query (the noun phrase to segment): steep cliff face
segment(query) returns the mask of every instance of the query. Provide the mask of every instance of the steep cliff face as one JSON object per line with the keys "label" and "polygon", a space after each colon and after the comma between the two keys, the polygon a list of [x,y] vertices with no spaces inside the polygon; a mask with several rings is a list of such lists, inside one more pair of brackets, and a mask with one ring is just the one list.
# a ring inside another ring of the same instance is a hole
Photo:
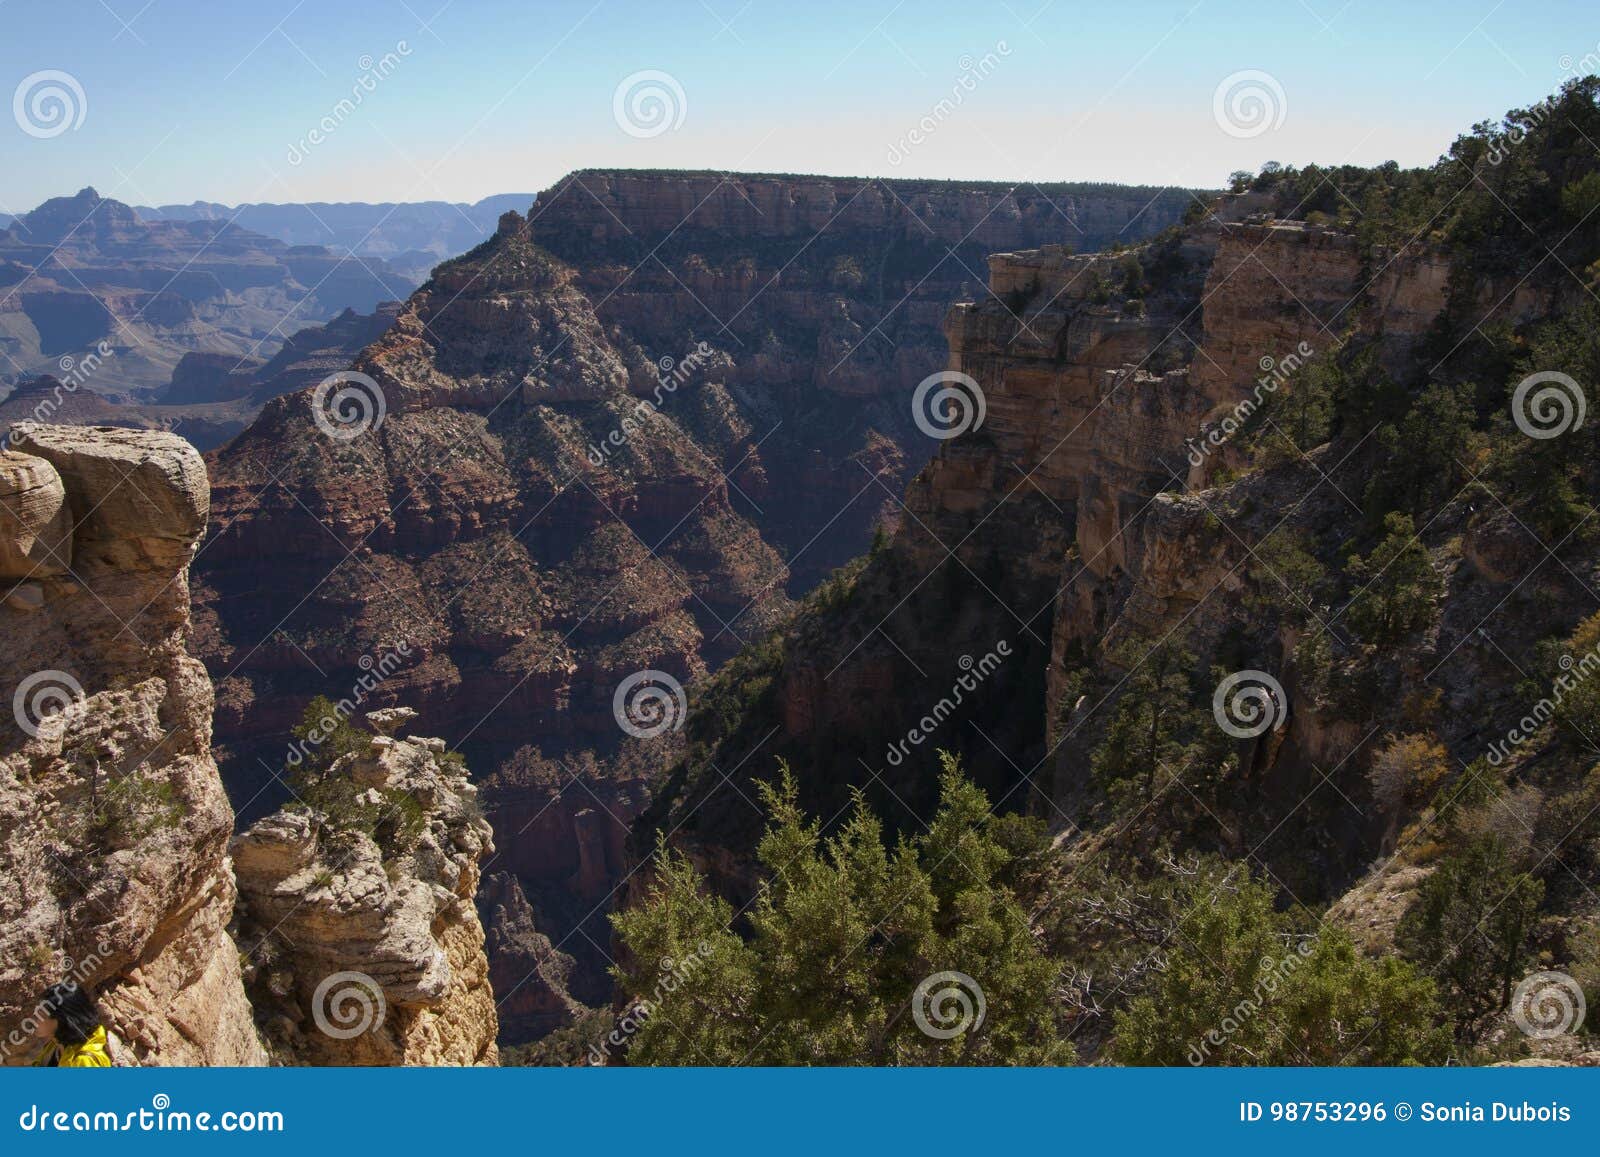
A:
{"label": "steep cliff face", "polygon": [[865,547],[875,526],[898,520],[900,486],[938,444],[919,429],[909,403],[913,386],[945,361],[938,320],[996,240],[1019,244],[1143,235],[1170,221],[1179,198],[1067,189],[1077,200],[1024,198],[1001,187],[662,174],[581,174],[542,195],[526,221],[510,212],[492,240],[438,270],[353,368],[369,378],[364,425],[346,430],[313,407],[314,391],[271,400],[255,425],[212,458],[216,516],[196,573],[198,648],[218,683],[218,727],[232,786],[247,800],[263,785],[255,755],[275,766],[306,699],[359,685],[365,659],[385,671],[368,704],[414,703],[426,728],[460,746],[490,783],[486,799],[500,839],[496,867],[513,870],[557,940],[580,960],[572,991],[593,1002],[606,1000],[604,908],[626,864],[625,837],[678,737],[631,738],[616,721],[614,695],[632,675],[653,671],[689,685],[788,616],[792,596]]}
{"label": "steep cliff face", "polygon": [[[1211,480],[1239,467],[1228,440],[1244,419],[1312,362],[1358,336],[1385,365],[1404,361],[1446,309],[1449,265],[1426,250],[1370,260],[1352,235],[1333,229],[1248,215],[1250,198],[1240,196],[1194,224],[1130,255],[1073,255],[1058,248],[992,255],[988,295],[952,308],[945,323],[953,367],[970,376],[983,400],[982,422],[963,426],[907,488],[904,517],[892,545],[848,574],[829,599],[809,602],[774,652],[742,659],[710,690],[689,727],[690,752],[641,824],[632,851],[641,856],[662,829],[741,893],[758,819],[706,766],[741,766],[760,779],[779,755],[814,771],[802,784],[811,808],[832,815],[855,784],[899,823],[927,817],[937,746],[956,750],[994,797],[1067,826],[1086,790],[1088,749],[1102,731],[1085,720],[1079,679],[1088,654],[1105,654],[1133,635],[1157,639],[1178,629],[1211,662],[1234,657],[1251,628],[1247,547],[1282,522],[1339,543],[1359,532],[1362,512],[1341,495],[1362,492],[1363,478],[1323,477],[1365,468],[1318,457],[1265,480],[1253,475],[1222,495],[1206,490]],[[1335,763],[1347,728],[1307,711],[1305,733],[1282,751],[1273,801],[1305,788],[1313,758]],[[1004,643],[1007,652],[985,679],[961,686],[974,662]],[[1291,639],[1273,643],[1254,665],[1274,666]],[[1329,845],[1351,837],[1335,822]]]}
{"label": "steep cliff face", "polygon": [[234,818],[210,751],[212,692],[202,664],[189,656],[188,565],[209,513],[207,479],[199,454],[175,436],[155,432],[22,424],[14,433],[15,452],[0,452],[0,626],[8,643],[0,657],[0,683],[10,707],[0,719],[0,1021],[8,1061],[16,1062],[32,1001],[47,983],[68,976],[95,989],[111,1028],[141,1064],[256,1064],[264,1061],[241,980],[239,955],[227,932],[236,888],[226,849]]}
{"label": "steep cliff face", "polygon": [[1187,190],[1084,185],[1005,186],[1000,184],[701,173],[579,171],[542,194],[528,222],[537,242],[574,266],[602,321],[620,324],[649,349],[671,351],[696,334],[728,352],[732,362],[724,377],[760,444],[739,447],[750,473],[767,476],[757,524],[791,562],[791,593],[802,592],[861,550],[875,525],[899,520],[897,498],[936,446],[913,422],[908,401],[919,382],[946,363],[947,347],[940,325],[951,302],[985,298],[985,259],[993,252],[1057,243],[1081,251],[1140,240],[1171,226],[1194,201]]}
{"label": "steep cliff face", "polygon": [[336,1065],[464,1065],[497,1063],[495,1003],[475,901],[482,858],[492,852],[489,824],[482,819],[464,765],[446,758],[444,740],[373,735],[368,749],[342,756],[326,773],[353,789],[338,811],[310,808],[282,811],[257,821],[232,843],[240,894],[238,931],[255,1012],[276,1058],[290,1063]]}

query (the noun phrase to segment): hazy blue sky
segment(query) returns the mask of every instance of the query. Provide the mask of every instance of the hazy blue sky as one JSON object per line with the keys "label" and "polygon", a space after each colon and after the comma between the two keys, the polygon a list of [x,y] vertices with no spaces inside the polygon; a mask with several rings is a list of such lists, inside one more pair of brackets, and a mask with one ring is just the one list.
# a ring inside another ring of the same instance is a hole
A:
{"label": "hazy blue sky", "polygon": [[[0,210],[14,211],[88,184],[128,202],[476,199],[494,192],[540,190],[570,169],[592,166],[715,168],[1044,181],[1082,179],[1208,185],[1267,160],[1429,163],[1465,125],[1550,93],[1577,63],[1600,56],[1600,20],[1593,0],[1167,2],[837,0],[691,0],[687,2],[447,0],[0,0],[0,92],[13,95],[11,118],[0,118]],[[1265,132],[1221,125],[1213,100],[1223,79],[1251,69],[1270,110]],[[638,72],[667,73],[660,85],[674,108],[664,132],[613,107],[619,83]],[[31,98],[54,84],[82,115],[66,130]],[[388,53],[392,64],[353,107],[339,107]],[[921,122],[933,126],[917,144],[907,134]],[[321,123],[334,126],[318,144],[308,136]]]}

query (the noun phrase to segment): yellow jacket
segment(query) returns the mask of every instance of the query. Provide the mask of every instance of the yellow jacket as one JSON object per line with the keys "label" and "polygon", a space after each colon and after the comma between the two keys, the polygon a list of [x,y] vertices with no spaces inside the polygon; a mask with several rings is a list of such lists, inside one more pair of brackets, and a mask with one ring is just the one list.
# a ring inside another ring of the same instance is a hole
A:
{"label": "yellow jacket", "polygon": [[75,1067],[112,1067],[112,1062],[108,1050],[106,1029],[102,1026],[97,1028],[86,1042],[80,1045],[64,1045],[53,1041],[36,1064],[42,1066]]}

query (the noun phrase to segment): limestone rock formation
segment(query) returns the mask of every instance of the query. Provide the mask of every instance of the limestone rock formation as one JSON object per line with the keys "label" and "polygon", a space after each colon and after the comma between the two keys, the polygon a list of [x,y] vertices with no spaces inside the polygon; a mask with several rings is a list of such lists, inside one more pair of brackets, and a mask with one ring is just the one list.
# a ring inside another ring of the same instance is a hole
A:
{"label": "limestone rock formation", "polygon": [[239,933],[257,1017],[276,1058],[292,1063],[347,1065],[467,1065],[496,1063],[497,1018],[475,898],[480,858],[492,851],[490,827],[481,817],[464,765],[444,757],[444,741],[375,735],[367,750],[343,756],[327,772],[355,789],[342,811],[284,810],[257,821],[233,842],[233,855],[240,886]]}
{"label": "limestone rock formation", "polygon": [[199,453],[175,436],[155,432],[27,425],[0,461],[0,627],[7,644],[0,656],[0,686],[7,708],[0,716],[0,1040],[11,1064],[24,1058],[19,1044],[34,997],[49,982],[68,976],[95,989],[112,1030],[140,1064],[257,1064],[264,1060],[241,980],[238,952],[226,931],[234,903],[234,880],[226,850],[234,818],[210,752],[212,689],[201,664],[189,656],[188,564],[207,518],[209,493]]}

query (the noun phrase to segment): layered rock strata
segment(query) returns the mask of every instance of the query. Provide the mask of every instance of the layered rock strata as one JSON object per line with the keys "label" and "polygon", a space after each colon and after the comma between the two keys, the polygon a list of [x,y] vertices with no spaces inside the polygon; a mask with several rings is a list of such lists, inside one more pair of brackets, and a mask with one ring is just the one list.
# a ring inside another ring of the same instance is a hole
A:
{"label": "layered rock strata", "polygon": [[209,496],[204,465],[195,449],[167,433],[23,424],[15,431],[14,451],[0,453],[0,632],[7,641],[0,659],[0,842],[0,1041],[12,1063],[23,1058],[32,1000],[47,983],[69,977],[95,991],[113,1033],[139,1064],[247,1065],[264,1061],[243,987],[238,953],[227,931],[236,893],[227,847],[234,818],[210,751],[212,691],[203,666],[186,651],[190,628],[187,569],[207,519]]}
{"label": "layered rock strata", "polygon": [[445,757],[444,741],[374,735],[368,750],[343,756],[326,774],[354,785],[356,793],[344,814],[313,808],[284,810],[255,822],[232,843],[240,893],[238,931],[257,1017],[276,1058],[291,1063],[330,1065],[465,1065],[497,1063],[497,1018],[476,902],[480,860],[492,851],[491,834],[463,765]]}

